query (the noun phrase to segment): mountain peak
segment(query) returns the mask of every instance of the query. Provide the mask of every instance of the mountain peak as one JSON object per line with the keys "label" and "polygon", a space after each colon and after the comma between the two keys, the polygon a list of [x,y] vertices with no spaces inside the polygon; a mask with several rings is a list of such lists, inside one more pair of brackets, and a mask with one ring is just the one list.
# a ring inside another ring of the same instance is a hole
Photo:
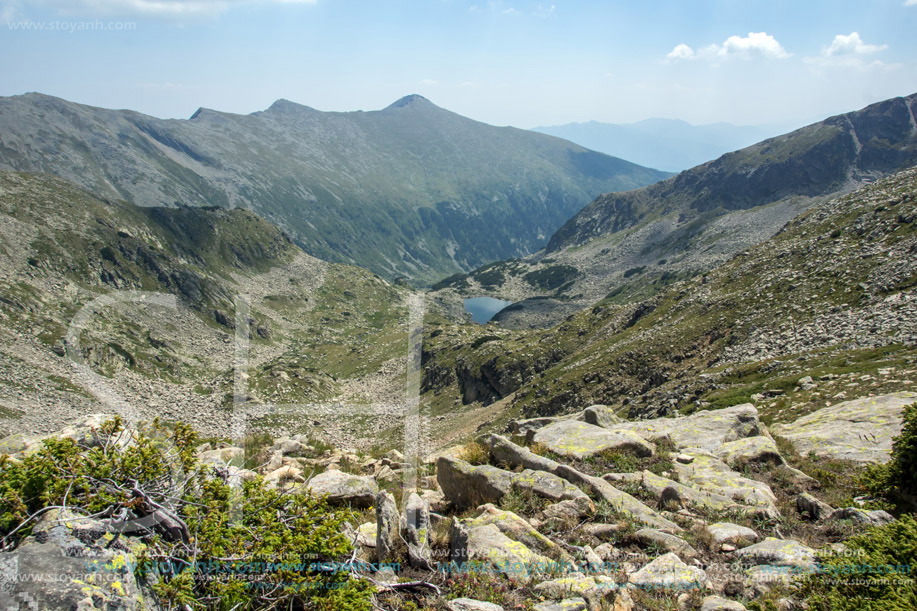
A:
{"label": "mountain peak", "polygon": [[299,104],[283,98],[277,100],[266,110],[263,112],[274,114],[285,114],[309,112],[314,112],[315,109],[305,105]]}
{"label": "mountain peak", "polygon": [[437,106],[424,97],[417,94],[411,94],[401,98],[390,105],[385,110],[405,107],[422,108],[438,108]]}

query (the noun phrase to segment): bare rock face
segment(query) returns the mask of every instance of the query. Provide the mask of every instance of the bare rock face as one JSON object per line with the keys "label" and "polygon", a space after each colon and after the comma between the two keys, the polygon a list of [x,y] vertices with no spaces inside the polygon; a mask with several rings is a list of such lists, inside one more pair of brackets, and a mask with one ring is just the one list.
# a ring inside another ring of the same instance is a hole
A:
{"label": "bare rock face", "polygon": [[863,398],[844,402],[815,411],[789,424],[777,424],[772,427],[773,433],[789,439],[801,454],[813,453],[821,457],[849,460],[862,463],[883,463],[889,461],[893,438],[901,432],[903,414],[906,407],[917,402],[917,392],[900,392],[882,396]]}

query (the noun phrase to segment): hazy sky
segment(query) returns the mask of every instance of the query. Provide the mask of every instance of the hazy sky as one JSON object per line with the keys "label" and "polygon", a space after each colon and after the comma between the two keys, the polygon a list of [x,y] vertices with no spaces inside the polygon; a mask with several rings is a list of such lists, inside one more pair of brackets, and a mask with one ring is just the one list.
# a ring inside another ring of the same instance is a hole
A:
{"label": "hazy sky", "polygon": [[200,106],[241,113],[264,109],[276,99],[285,98],[323,110],[378,110],[405,94],[418,93],[445,108],[488,123],[524,127],[580,121],[629,122],[651,117],[681,118],[693,123],[724,122],[795,126],[917,89],[917,0],[669,0],[665,1],[389,0],[0,0],[0,96],[38,91],[97,106],[133,109],[160,117],[187,118]]}

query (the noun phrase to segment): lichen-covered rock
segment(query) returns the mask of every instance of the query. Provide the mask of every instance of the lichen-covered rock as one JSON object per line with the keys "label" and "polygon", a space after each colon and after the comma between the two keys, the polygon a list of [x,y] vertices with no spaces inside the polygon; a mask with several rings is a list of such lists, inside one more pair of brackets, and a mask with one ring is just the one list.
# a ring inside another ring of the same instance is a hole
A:
{"label": "lichen-covered rock", "polygon": [[557,558],[562,558],[572,561],[568,554],[555,543],[542,534],[523,518],[512,512],[502,510],[491,504],[487,504],[482,507],[482,512],[478,517],[468,520],[467,524],[472,528],[487,525],[494,525],[502,532],[514,540],[524,544],[530,549],[542,554]]}
{"label": "lichen-covered rock", "polygon": [[531,550],[525,545],[508,537],[495,524],[488,524],[473,526],[466,521],[454,520],[450,543],[450,557],[453,563],[459,564],[477,561],[489,563],[509,577],[524,582],[529,582],[534,576],[544,572],[547,568],[557,566],[556,562]]}
{"label": "lichen-covered rock", "polygon": [[589,604],[581,597],[565,599],[560,601],[548,601],[537,604],[533,607],[533,611],[589,611]]}
{"label": "lichen-covered rock", "polygon": [[351,505],[355,507],[368,507],[373,504],[379,491],[378,485],[372,478],[345,473],[337,470],[329,470],[314,477],[303,485],[309,489],[313,495],[326,497],[329,503],[339,505]]}
{"label": "lichen-covered rock", "polygon": [[808,493],[802,493],[796,497],[796,507],[798,512],[812,520],[820,520],[826,518],[835,511],[831,506]]}
{"label": "lichen-covered rock", "polygon": [[376,561],[381,564],[394,562],[398,560],[397,555],[397,548],[401,530],[401,517],[399,513],[393,496],[385,491],[380,491],[375,498],[376,526],[376,537],[375,541]]}
{"label": "lichen-covered rock", "polygon": [[894,521],[894,517],[884,510],[866,510],[854,507],[836,509],[827,516],[829,520],[851,520],[858,523],[873,526],[877,526],[890,523]]}
{"label": "lichen-covered rock", "polygon": [[578,419],[593,425],[605,428],[610,428],[615,425],[621,423],[622,419],[616,415],[612,409],[604,405],[594,405],[585,409],[578,418]]}
{"label": "lichen-covered rock", "polygon": [[430,544],[431,523],[429,506],[420,496],[412,491],[405,505],[405,539],[408,549],[408,559],[412,567],[422,570],[432,570],[432,550]]}
{"label": "lichen-covered rock", "polygon": [[729,600],[718,596],[708,596],[703,599],[700,611],[747,611],[745,606],[738,602]]}
{"label": "lichen-covered rock", "polygon": [[473,466],[464,460],[442,456],[437,461],[437,481],[447,499],[459,507],[473,507],[485,503],[499,502],[502,497],[510,491],[514,475],[513,473],[488,465]]}
{"label": "lichen-covered rock", "polygon": [[65,609],[117,611],[132,611],[150,607],[150,601],[144,602],[144,594],[133,573],[136,563],[136,557],[129,547],[132,539],[114,540],[103,524],[65,510],[54,509],[47,512],[39,519],[31,534],[14,551],[0,553],[0,604],[0,609]]}
{"label": "lichen-covered rock", "polygon": [[917,392],[900,392],[883,396],[863,398],[844,402],[818,410],[800,418],[790,424],[776,424],[771,427],[773,433],[789,439],[803,456],[811,452],[820,457],[849,460],[862,463],[883,463],[889,461],[893,438],[901,432],[904,408],[917,402]]}
{"label": "lichen-covered rock", "polygon": [[663,549],[677,554],[680,558],[692,560],[698,556],[698,552],[689,544],[684,540],[679,537],[653,529],[645,528],[637,531],[630,535],[628,539],[642,546],[647,546],[654,544]]}
{"label": "lichen-covered rock", "polygon": [[768,485],[762,482],[744,477],[713,455],[703,451],[685,450],[695,458],[691,464],[675,463],[673,469],[679,475],[678,480],[688,486],[732,499],[742,504],[755,507],[771,515],[777,515],[776,497]]}
{"label": "lichen-covered rock", "polygon": [[747,464],[760,464],[783,465],[785,461],[772,438],[759,435],[725,443],[716,450],[716,455],[732,468],[739,468]]}
{"label": "lichen-covered rock", "polygon": [[623,423],[613,426],[610,430],[616,431],[629,430],[649,440],[667,437],[679,448],[699,448],[715,453],[723,444],[748,437],[761,435],[762,429],[756,408],[751,404],[742,404],[718,410],[703,411],[689,416],[673,418],[662,418]]}
{"label": "lichen-covered rock", "polygon": [[741,543],[750,544],[759,541],[760,537],[753,529],[740,525],[724,522],[719,522],[706,526],[707,530],[717,544],[723,544],[727,543],[737,545]]}
{"label": "lichen-covered rock", "polygon": [[586,597],[595,591],[597,584],[593,577],[579,573],[576,573],[563,577],[542,582],[534,586],[534,591],[539,594],[547,598],[554,599],[560,599],[576,597]]}
{"label": "lichen-covered rock", "polygon": [[680,506],[688,505],[717,512],[727,511],[731,509],[743,509],[748,507],[727,496],[704,490],[690,487],[684,484],[655,474],[649,471],[643,471],[640,478],[639,482],[645,490],[659,500],[661,508],[666,508],[667,503],[672,502]]}
{"label": "lichen-covered rock", "polygon": [[642,457],[654,455],[654,446],[636,433],[626,430],[611,430],[580,421],[569,420],[555,422],[537,430],[532,437],[533,442],[541,444],[558,454],[579,459],[585,459],[607,450],[627,452]]}
{"label": "lichen-covered rock", "polygon": [[707,575],[702,569],[685,564],[676,554],[670,552],[657,558],[638,571],[629,575],[629,582],[638,587],[660,589],[665,588],[683,590],[703,588],[707,580]]}
{"label": "lichen-covered rock", "polygon": [[515,475],[512,480],[512,487],[521,490],[528,490],[540,497],[553,501],[588,499],[588,496],[577,487],[557,476],[547,472],[529,469],[525,469],[520,473]]}
{"label": "lichen-covered rock", "polygon": [[[769,537],[761,542],[735,551],[735,557],[752,566],[763,566],[775,569],[775,573],[786,572],[800,573],[814,568],[815,562],[815,550],[794,540],[786,540]],[[792,569],[789,571],[780,571],[781,568]]]}

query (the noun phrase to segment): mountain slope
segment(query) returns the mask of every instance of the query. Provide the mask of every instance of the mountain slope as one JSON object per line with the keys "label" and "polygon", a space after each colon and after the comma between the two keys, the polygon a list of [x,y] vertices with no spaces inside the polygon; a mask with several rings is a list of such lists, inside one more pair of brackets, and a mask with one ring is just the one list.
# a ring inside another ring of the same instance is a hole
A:
{"label": "mountain slope", "polygon": [[[496,427],[510,415],[540,416],[567,413],[594,404],[605,404],[636,418],[755,401],[766,420],[786,421],[845,397],[850,385],[876,394],[912,389],[917,367],[917,168],[912,168],[810,209],[771,238],[702,276],[676,284],[652,299],[622,306],[608,299],[571,316],[554,328],[538,331],[516,331],[470,324],[455,330],[433,328],[425,344],[424,381],[427,401],[433,406],[448,404],[448,400],[491,403],[489,419]],[[818,380],[817,385],[797,382],[808,375]]]}
{"label": "mountain slope", "polygon": [[492,264],[468,276],[451,279],[435,286],[448,288],[440,297],[448,302],[454,294],[487,294],[515,301],[536,298],[504,310],[496,319],[509,326],[550,326],[576,310],[609,295],[620,302],[639,300],[658,292],[670,284],[705,272],[745,249],[764,240],[805,209],[877,177],[917,163],[917,126],[914,119],[917,94],[878,103],[856,112],[838,116],[724,156],[656,184],[636,190],[602,195],[572,218],[552,236],[545,251],[518,261]]}
{"label": "mountain slope", "polygon": [[612,124],[596,122],[574,123],[556,126],[537,127],[532,130],[559,137],[600,152],[630,160],[641,165],[676,172],[684,170],[714,159],[728,152],[749,146],[777,133],[774,129],[763,127],[739,126],[723,123],[695,126],[680,120],[658,119],[649,119],[631,124]]}
{"label": "mountain slope", "polygon": [[[0,172],[0,431],[45,431],[86,413],[125,410],[139,417],[189,420],[208,434],[227,435],[234,415],[246,414],[245,426],[278,430],[298,430],[347,442],[373,439],[372,428],[397,424],[401,407],[379,405],[399,402],[404,388],[408,292],[362,269],[319,261],[300,250],[285,233],[244,209],[138,207],[124,202],[103,200],[55,176]],[[351,405],[378,406],[371,419],[348,418],[345,410]],[[274,413],[273,404],[307,404],[297,414]],[[233,365],[244,355],[242,380],[234,380]],[[149,293],[175,297],[174,303],[161,303]],[[236,342],[241,332],[250,338],[239,353]]]}
{"label": "mountain slope", "polygon": [[409,96],[378,112],[325,113],[280,99],[265,111],[243,116],[201,109],[188,120],[161,120],[134,112],[93,108],[38,94],[0,99],[0,169],[54,173],[106,197],[124,199],[143,206],[208,205],[249,208],[289,232],[310,254],[327,260],[355,263],[391,278],[402,275],[425,282],[493,260],[524,255],[541,248],[554,230],[600,192],[640,187],[667,175],[550,137],[522,130],[488,126],[444,110],[419,96]]}

